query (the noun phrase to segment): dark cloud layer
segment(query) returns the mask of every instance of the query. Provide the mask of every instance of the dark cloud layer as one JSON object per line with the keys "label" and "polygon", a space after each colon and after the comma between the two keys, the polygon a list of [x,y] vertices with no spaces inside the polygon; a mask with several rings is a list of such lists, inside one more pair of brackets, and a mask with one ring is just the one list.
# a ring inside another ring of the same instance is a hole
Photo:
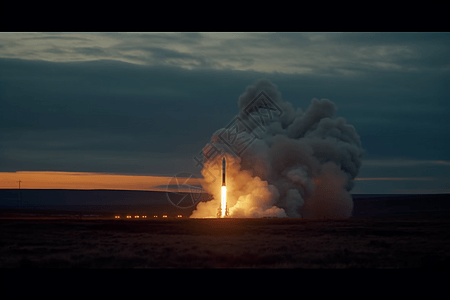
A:
{"label": "dark cloud layer", "polygon": [[[179,172],[199,172],[192,159],[205,145],[215,129],[224,127],[238,111],[236,101],[248,85],[260,78],[267,78],[277,85],[285,100],[306,109],[314,98],[327,98],[333,101],[338,109],[337,115],[343,117],[356,128],[365,151],[365,158],[396,157],[413,159],[450,160],[449,142],[445,134],[450,130],[448,94],[449,70],[444,68],[426,68],[419,71],[374,71],[356,76],[309,74],[298,75],[275,73],[269,74],[250,71],[199,69],[189,70],[171,66],[142,66],[113,61],[99,61],[64,63],[11,59],[0,59],[0,171],[45,170],[173,174]],[[154,53],[166,58],[180,55],[153,49]],[[96,49],[77,49],[95,55]]]}

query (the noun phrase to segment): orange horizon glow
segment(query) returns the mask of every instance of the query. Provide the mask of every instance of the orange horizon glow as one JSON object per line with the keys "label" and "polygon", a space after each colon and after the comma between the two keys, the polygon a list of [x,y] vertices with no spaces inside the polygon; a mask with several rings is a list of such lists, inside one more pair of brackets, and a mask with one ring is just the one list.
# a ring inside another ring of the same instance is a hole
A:
{"label": "orange horizon glow", "polygon": [[[185,192],[195,192],[195,190],[183,189],[170,189],[160,186],[167,186],[172,177],[166,176],[125,175],[115,174],[93,173],[83,172],[24,171],[17,172],[0,172],[0,189],[18,189],[19,185],[18,181],[21,180],[20,189],[80,189],[84,190],[95,189],[122,190],[164,191]],[[190,178],[183,184],[196,185],[201,185],[201,179],[195,178]]]}
{"label": "orange horizon glow", "polygon": [[[173,177],[166,176],[138,175],[107,174],[103,173],[75,172],[34,171],[19,171],[17,172],[0,172],[0,189],[18,189],[19,185],[18,181],[21,181],[20,189],[78,189],[86,190],[93,189],[126,190],[159,191],[182,192],[200,192],[202,189],[174,189],[165,187]],[[429,181],[435,179],[428,177],[377,177],[373,178],[355,178],[356,181]],[[200,186],[203,180],[199,178],[190,178],[182,184],[189,185]]]}

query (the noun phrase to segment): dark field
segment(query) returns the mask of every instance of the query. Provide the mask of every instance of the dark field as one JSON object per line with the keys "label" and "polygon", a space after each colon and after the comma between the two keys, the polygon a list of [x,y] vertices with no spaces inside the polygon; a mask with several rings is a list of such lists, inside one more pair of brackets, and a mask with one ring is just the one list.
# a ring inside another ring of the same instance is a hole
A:
{"label": "dark field", "polygon": [[450,217],[417,217],[395,217],[337,220],[273,219],[178,219],[156,220],[98,220],[0,219],[0,268],[309,268],[411,268],[450,269]]}

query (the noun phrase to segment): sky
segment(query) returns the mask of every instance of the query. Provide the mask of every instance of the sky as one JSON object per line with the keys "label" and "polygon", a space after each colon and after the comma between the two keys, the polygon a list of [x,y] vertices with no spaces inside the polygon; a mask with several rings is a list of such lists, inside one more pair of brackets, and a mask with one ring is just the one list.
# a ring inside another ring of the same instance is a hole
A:
{"label": "sky", "polygon": [[[449,109],[450,32],[367,33],[359,32],[212,33],[116,33],[2,32],[0,36],[0,188],[17,188],[20,179],[22,188],[45,186],[49,188],[108,188],[156,190],[175,174],[190,173],[202,177],[194,159],[208,142],[215,131],[226,126],[238,112],[237,101],[249,85],[262,78],[268,79],[278,87],[283,99],[304,110],[308,108],[313,98],[330,100],[336,104],[339,116],[355,127],[365,152],[362,165],[352,193],[450,193]],[[84,184],[73,178],[88,178]]]}

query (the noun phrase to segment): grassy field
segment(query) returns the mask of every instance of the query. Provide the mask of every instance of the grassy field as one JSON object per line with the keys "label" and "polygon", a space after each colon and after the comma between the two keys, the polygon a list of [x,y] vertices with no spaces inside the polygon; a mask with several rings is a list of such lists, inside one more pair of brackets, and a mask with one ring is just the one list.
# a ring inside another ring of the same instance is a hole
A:
{"label": "grassy field", "polygon": [[309,268],[411,268],[450,269],[450,217],[425,217],[417,218],[396,218],[329,220],[276,219],[191,219],[143,220],[22,220],[6,219],[0,220],[0,268]]}

